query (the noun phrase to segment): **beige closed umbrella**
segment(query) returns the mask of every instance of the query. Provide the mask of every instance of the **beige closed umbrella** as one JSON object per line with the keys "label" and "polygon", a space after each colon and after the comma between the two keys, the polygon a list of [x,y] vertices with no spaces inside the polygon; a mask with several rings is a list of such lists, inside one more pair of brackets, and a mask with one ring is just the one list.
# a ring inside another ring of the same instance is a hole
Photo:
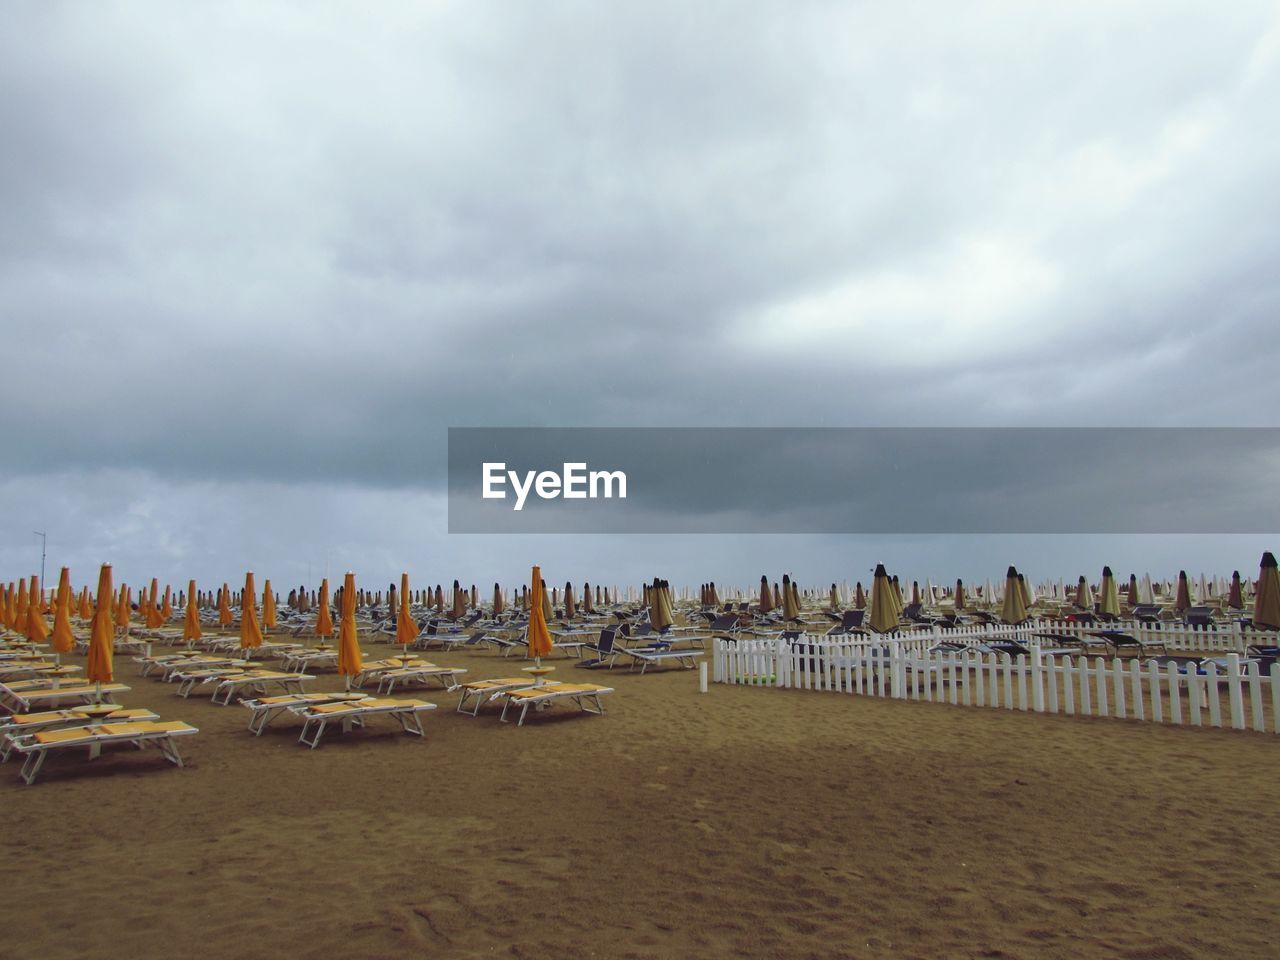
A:
{"label": "beige closed umbrella", "polygon": [[1120,608],[1117,585],[1110,566],[1104,566],[1100,586],[1100,595],[1098,603],[1098,612],[1103,615],[1108,615],[1118,617],[1120,613]]}
{"label": "beige closed umbrella", "polygon": [[1003,622],[1013,625],[1023,623],[1028,617],[1023,593],[1018,580],[1018,575],[1015,566],[1008,567],[1001,618]]}
{"label": "beige closed umbrella", "polygon": [[841,607],[838,586],[833,582],[830,587],[829,600],[829,609],[833,612],[838,612]]}
{"label": "beige closed umbrella", "polygon": [[783,621],[794,621],[799,619],[799,608],[793,583],[788,575],[784,574],[782,585],[783,603]]}
{"label": "beige closed umbrella", "polygon": [[1277,569],[1277,561],[1274,555],[1268,551],[1262,556],[1257,588],[1254,600],[1253,622],[1255,626],[1271,629],[1280,629],[1280,574]]}
{"label": "beige closed umbrella", "polygon": [[768,614],[774,607],[773,594],[769,586],[767,576],[762,576],[760,583],[759,614]]}
{"label": "beige closed umbrella", "polygon": [[1092,611],[1094,606],[1094,599],[1093,594],[1086,577],[1082,575],[1079,579],[1076,593],[1075,602],[1076,606],[1087,611]]}
{"label": "beige closed umbrella", "polygon": [[493,615],[495,618],[503,612],[504,608],[504,602],[501,588],[499,582],[494,582],[493,605]]}
{"label": "beige closed umbrella", "polygon": [[888,576],[883,563],[876,566],[872,587],[870,625],[871,629],[880,634],[898,630],[898,601],[893,595],[896,591]]}
{"label": "beige closed umbrella", "polygon": [[855,589],[854,608],[858,610],[866,610],[867,600],[861,581],[857,581],[855,585]]}

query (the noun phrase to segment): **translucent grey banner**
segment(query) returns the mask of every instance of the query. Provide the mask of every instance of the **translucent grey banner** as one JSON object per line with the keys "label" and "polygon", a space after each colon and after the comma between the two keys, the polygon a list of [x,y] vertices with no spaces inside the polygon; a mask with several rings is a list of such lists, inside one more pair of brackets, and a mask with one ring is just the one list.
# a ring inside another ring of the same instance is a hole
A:
{"label": "translucent grey banner", "polygon": [[1280,499],[1276,494],[1280,454],[1280,428],[450,428],[448,438],[448,512],[450,533],[1272,533],[1280,531]]}

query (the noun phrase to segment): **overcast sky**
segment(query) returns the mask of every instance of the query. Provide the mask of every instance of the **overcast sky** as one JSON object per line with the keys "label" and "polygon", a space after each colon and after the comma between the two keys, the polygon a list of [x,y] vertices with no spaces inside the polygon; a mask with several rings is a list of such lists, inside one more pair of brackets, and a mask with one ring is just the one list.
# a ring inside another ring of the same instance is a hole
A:
{"label": "overcast sky", "polygon": [[110,559],[124,579],[237,580],[248,566],[281,585],[353,568],[363,580],[516,580],[541,561],[551,580],[742,582],[791,570],[803,583],[857,578],[881,558],[919,577],[996,577],[1010,561],[1044,577],[1095,575],[1103,563],[1143,571],[1254,569],[1276,532],[1231,538],[484,537],[447,536],[444,459],[447,426],[1274,425],[1280,295],[1280,13],[1273,2],[969,3],[804,3],[127,3],[7,2],[0,51],[0,326],[7,348],[0,376],[0,577],[39,571],[39,529],[48,531],[50,567],[69,562],[79,583]]}

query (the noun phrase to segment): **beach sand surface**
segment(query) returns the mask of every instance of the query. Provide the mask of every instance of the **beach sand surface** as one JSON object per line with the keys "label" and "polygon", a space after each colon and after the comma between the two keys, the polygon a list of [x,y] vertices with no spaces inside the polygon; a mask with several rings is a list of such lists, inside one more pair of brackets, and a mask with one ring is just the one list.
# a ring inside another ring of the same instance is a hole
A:
{"label": "beach sand surface", "polygon": [[[330,733],[314,752],[297,744],[298,721],[282,717],[259,738],[246,733],[247,709],[176,697],[174,686],[137,676],[133,662],[119,656],[116,676],[134,688],[118,700],[195,724],[202,732],[181,742],[187,767],[165,765],[156,752],[113,751],[93,763],[53,757],[34,788],[22,785],[14,762],[0,769],[5,884],[0,957],[78,958],[110,954],[140,960],[180,957],[468,957],[1123,958],[1145,960],[1279,956],[1280,852],[1270,822],[1280,784],[1280,740],[1273,735],[883,700],[832,693],[715,686],[702,696],[695,671],[583,671],[557,659],[555,678],[613,685],[603,719],[557,707],[517,728],[486,707],[478,718],[457,714],[453,692],[410,693],[441,705],[424,719],[425,741],[406,736],[385,719],[348,734]],[[520,660],[474,651],[426,655],[478,679],[519,674]],[[340,677],[323,673],[310,689],[340,689]],[[366,642],[367,658],[393,655],[396,648]]]}

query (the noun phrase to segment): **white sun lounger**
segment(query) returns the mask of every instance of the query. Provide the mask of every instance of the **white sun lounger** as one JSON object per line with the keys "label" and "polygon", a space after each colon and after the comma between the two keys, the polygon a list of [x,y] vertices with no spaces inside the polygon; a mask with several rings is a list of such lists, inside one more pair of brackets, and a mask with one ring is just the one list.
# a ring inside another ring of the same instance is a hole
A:
{"label": "white sun lounger", "polygon": [[650,665],[674,662],[686,669],[693,669],[696,665],[696,660],[703,655],[705,651],[691,648],[683,649],[657,648],[641,647],[637,648],[615,647],[616,652],[632,657],[631,670],[639,663],[642,675]]}
{"label": "white sun lounger", "polygon": [[[0,762],[7,762],[12,751],[15,737],[28,735],[45,730],[88,725],[94,722],[90,716],[73,708],[26,714],[16,714],[0,720]],[[96,722],[100,724],[157,720],[159,716],[147,709],[122,709],[98,718]]]}
{"label": "white sun lounger", "polygon": [[216,683],[211,699],[214,704],[229,705],[234,694],[243,690],[252,691],[265,696],[271,687],[277,688],[283,695],[304,693],[304,683],[316,678],[308,674],[257,669],[245,671],[239,674],[208,681]]}
{"label": "white sun lounger", "polygon": [[14,713],[27,713],[37,706],[54,706],[61,703],[86,704],[100,700],[99,692],[103,695],[128,692],[131,688],[121,683],[100,684],[100,688],[91,682],[78,680],[62,683],[57,687],[23,685],[21,689],[14,689],[10,685],[0,684],[0,703]]}
{"label": "white sun lounger", "polygon": [[[534,678],[526,676],[473,681],[460,685],[461,692],[456,712],[477,716],[480,708],[483,704],[500,698],[510,691],[533,687],[535,682]],[[544,686],[558,685],[558,681],[546,680]]]}
{"label": "white sun lounger", "polygon": [[313,705],[301,705],[289,708],[291,712],[303,718],[304,725],[298,741],[313,749],[317,747],[328,725],[336,721],[341,723],[343,731],[348,732],[354,724],[362,726],[369,717],[385,715],[396,719],[405,733],[421,737],[424,735],[419,714],[436,709],[436,705],[425,701],[367,698],[358,701]]}
{"label": "white sun lounger", "polygon": [[86,748],[88,760],[97,759],[104,745],[115,743],[131,743],[142,749],[149,744],[158,747],[165,758],[179,767],[183,765],[175,740],[178,737],[197,733],[199,729],[180,721],[156,722],[139,721],[49,730],[16,738],[13,749],[26,756],[19,776],[29,785],[33,784],[50,752]]}
{"label": "white sun lounger", "polygon": [[432,679],[438,680],[444,690],[451,691],[457,688],[459,682],[456,678],[466,673],[467,669],[439,667],[433,664],[421,664],[385,671],[378,676],[378,694],[390,695],[397,684],[407,685],[418,684],[427,687]]}
{"label": "white sun lounger", "polygon": [[505,722],[507,712],[513,703],[520,707],[520,715],[516,726],[522,726],[530,706],[541,711],[561,700],[571,700],[584,712],[603,716],[604,709],[600,699],[601,695],[614,692],[612,688],[589,684],[556,683],[507,691],[500,720]]}
{"label": "white sun lounger", "polygon": [[356,692],[334,692],[332,693],[310,693],[290,694],[241,700],[241,704],[252,711],[248,727],[249,731],[255,735],[260,735],[273,718],[293,707],[311,705],[320,705],[341,702],[352,702],[370,698],[367,694]]}

